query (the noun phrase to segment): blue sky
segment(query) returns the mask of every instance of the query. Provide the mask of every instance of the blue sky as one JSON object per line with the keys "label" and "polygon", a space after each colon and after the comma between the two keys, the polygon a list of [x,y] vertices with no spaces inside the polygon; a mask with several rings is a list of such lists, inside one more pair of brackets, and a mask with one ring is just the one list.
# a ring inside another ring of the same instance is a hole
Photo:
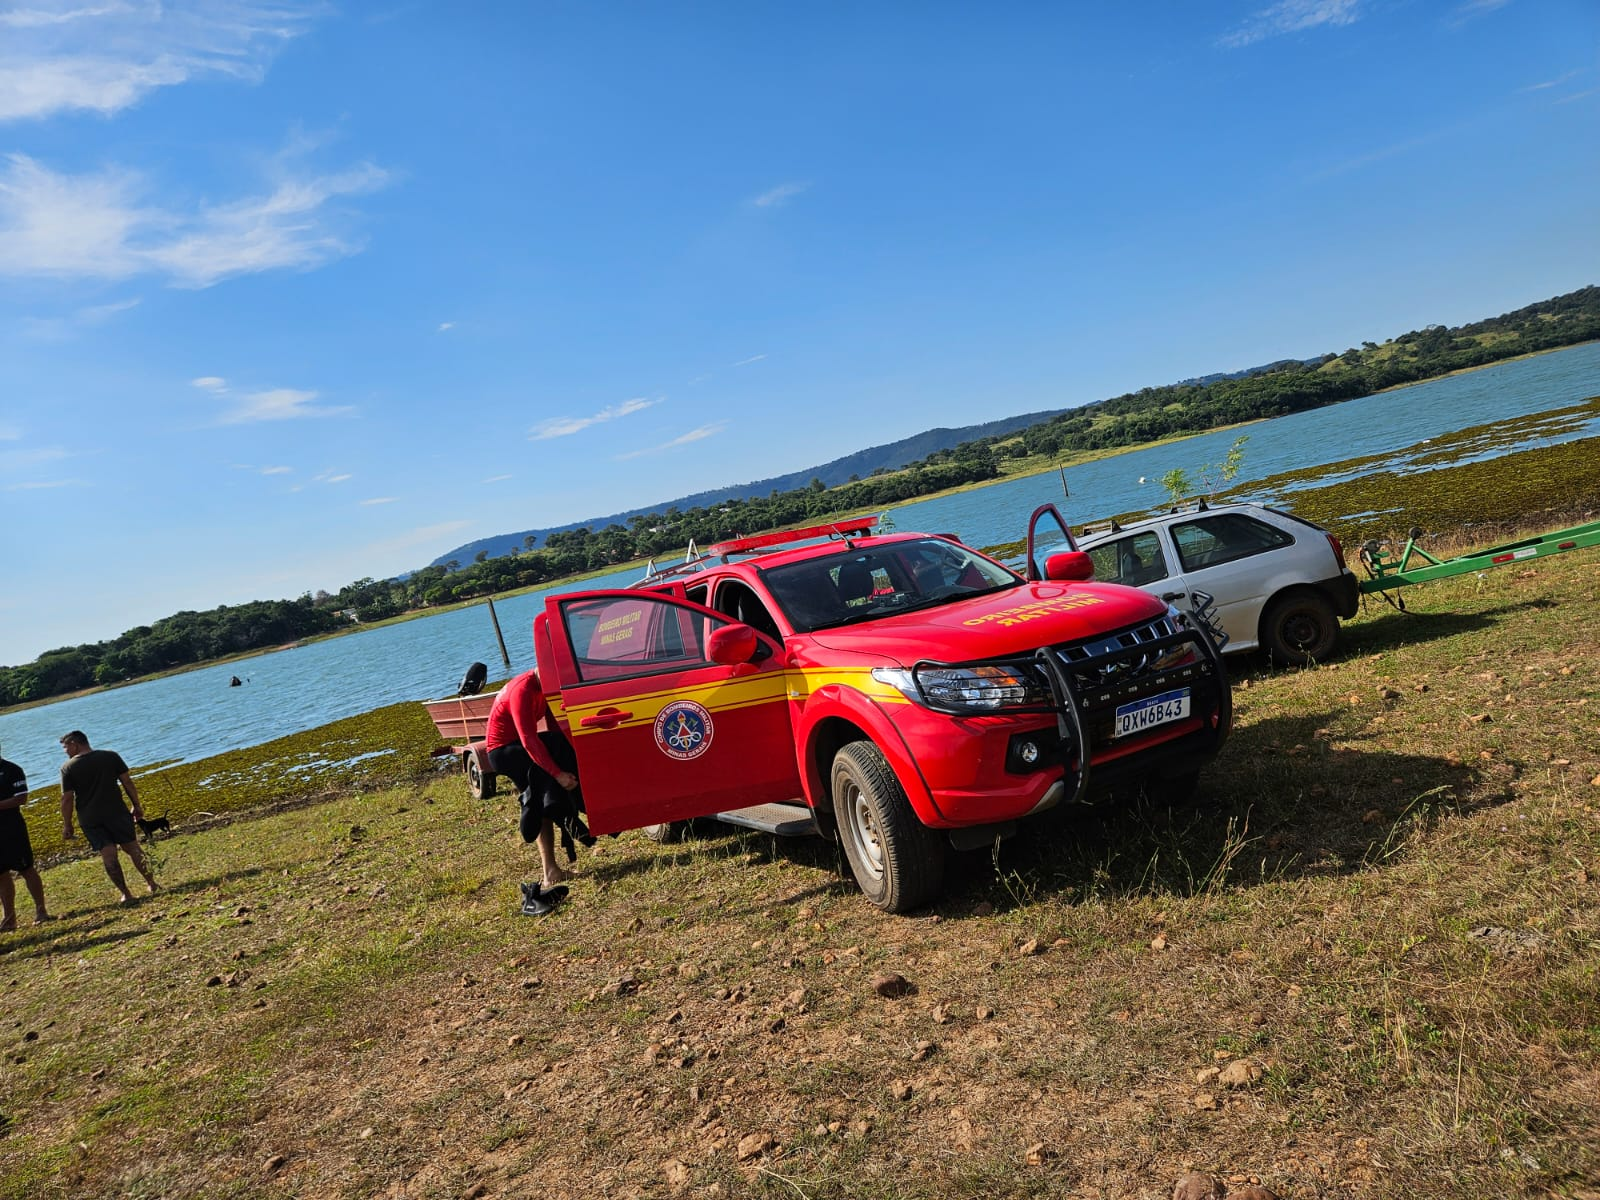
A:
{"label": "blue sky", "polygon": [[962,425],[1489,316],[1600,280],[1600,9],[1590,0],[1285,0],[1279,3],[298,3],[294,0],[0,0],[0,664],[107,637],[176,611],[300,594],[411,569],[474,537],[583,519],[805,467],[939,425]]}

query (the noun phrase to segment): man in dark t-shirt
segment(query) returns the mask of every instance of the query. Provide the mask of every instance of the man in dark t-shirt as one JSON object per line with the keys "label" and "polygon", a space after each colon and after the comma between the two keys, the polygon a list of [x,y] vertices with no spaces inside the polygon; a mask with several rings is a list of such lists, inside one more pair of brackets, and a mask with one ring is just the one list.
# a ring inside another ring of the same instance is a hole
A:
{"label": "man in dark t-shirt", "polygon": [[[70,758],[61,768],[61,807],[64,841],[74,839],[73,810],[91,847],[100,853],[106,873],[121,895],[121,904],[133,904],[135,898],[129,893],[117,851],[127,854],[153,894],[159,888],[140,851],[134,819],[144,817],[137,790],[125,762],[113,751],[93,751],[84,733],[76,730],[63,736],[60,743]],[[131,807],[131,814],[122,797],[125,791]]]}
{"label": "man in dark t-shirt", "polygon": [[23,878],[35,906],[35,923],[42,923],[52,919],[46,908],[42,880],[36,866],[27,827],[21,811],[29,792],[25,774],[20,766],[0,757],[0,911],[0,933],[16,929],[14,872]]}

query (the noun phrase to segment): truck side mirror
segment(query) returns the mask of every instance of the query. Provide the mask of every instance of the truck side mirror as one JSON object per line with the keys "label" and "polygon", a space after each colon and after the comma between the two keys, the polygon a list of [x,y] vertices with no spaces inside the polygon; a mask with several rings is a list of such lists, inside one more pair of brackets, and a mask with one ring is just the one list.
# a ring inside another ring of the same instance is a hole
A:
{"label": "truck side mirror", "polygon": [[709,658],[717,664],[730,666],[750,662],[758,652],[759,640],[755,630],[747,625],[735,623],[720,626],[712,631],[708,639],[707,650]]}
{"label": "truck side mirror", "polygon": [[1089,554],[1082,551],[1066,551],[1051,555],[1046,559],[1045,568],[1046,579],[1059,582],[1068,581],[1091,581],[1094,577],[1094,564]]}

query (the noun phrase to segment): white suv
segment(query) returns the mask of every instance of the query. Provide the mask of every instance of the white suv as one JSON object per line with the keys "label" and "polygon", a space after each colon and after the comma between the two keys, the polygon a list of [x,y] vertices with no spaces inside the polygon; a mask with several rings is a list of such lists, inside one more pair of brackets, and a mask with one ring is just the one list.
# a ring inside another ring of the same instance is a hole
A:
{"label": "white suv", "polygon": [[1209,506],[1202,502],[1145,521],[1086,530],[1078,542],[1095,563],[1095,580],[1137,586],[1183,609],[1205,608],[1209,597],[1216,607],[1206,614],[1225,637],[1227,653],[1263,648],[1280,664],[1303,665],[1327,659],[1337,642],[1338,619],[1354,616],[1359,602],[1358,580],[1346,565],[1339,539],[1321,527],[1282,511],[1252,503]]}

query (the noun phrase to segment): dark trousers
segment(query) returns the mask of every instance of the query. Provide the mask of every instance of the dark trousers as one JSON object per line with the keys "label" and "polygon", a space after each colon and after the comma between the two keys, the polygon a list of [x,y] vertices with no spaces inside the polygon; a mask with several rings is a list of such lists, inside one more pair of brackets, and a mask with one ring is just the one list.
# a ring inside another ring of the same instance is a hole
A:
{"label": "dark trousers", "polygon": [[[546,797],[552,789],[560,790],[553,777],[536,763],[521,744],[511,744],[488,751],[489,768],[497,774],[505,775],[516,785],[523,804],[520,828],[525,842],[534,842],[542,829]],[[572,747],[564,735],[556,731],[546,731],[537,735],[560,770],[575,773],[577,764]]]}

